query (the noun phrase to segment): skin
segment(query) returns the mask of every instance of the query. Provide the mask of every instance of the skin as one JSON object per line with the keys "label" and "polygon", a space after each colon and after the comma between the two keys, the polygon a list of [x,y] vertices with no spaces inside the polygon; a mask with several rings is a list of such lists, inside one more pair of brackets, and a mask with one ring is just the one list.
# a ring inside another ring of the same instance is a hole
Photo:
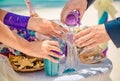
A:
{"label": "skin", "polygon": [[109,35],[108,35],[106,30],[104,24],[100,25],[92,26],[74,35],[73,39],[75,40],[74,44],[79,47],[83,48],[88,49],[92,48],[99,44],[106,42],[108,42],[110,39]]}
{"label": "skin", "polygon": [[[30,19],[29,19],[27,28],[31,30],[33,30],[41,34],[51,37],[55,36],[59,38],[63,37],[62,36],[61,32],[62,33],[63,32],[67,32],[67,30],[55,23],[56,22],[51,21],[38,17],[30,17]],[[1,12],[0,19],[3,23],[3,21],[5,16],[8,12],[4,10],[0,9],[0,14]]]}
{"label": "skin", "polygon": [[[86,49],[90,49],[90,48],[94,47],[99,44],[102,43],[109,41],[110,39],[106,31],[104,24],[100,25],[98,25],[89,27],[89,28],[78,33],[74,35],[73,39],[75,40],[74,43],[76,46]],[[65,20],[67,15],[72,11],[76,9],[80,12],[80,19],[82,19],[82,17],[85,11],[86,11],[87,5],[87,0],[68,0],[68,1],[64,7],[61,13],[61,20],[64,24],[66,23]]]}
{"label": "skin", "polygon": [[[0,9],[0,14],[1,12],[0,19],[0,42],[1,42],[6,45],[22,52],[26,54],[27,55],[33,56],[36,57],[45,58],[51,60],[53,62],[57,63],[58,61],[49,56],[49,55],[59,58],[61,58],[61,56],[59,56],[55,53],[50,50],[55,50],[61,53],[61,51],[59,45],[57,41],[52,41],[48,40],[40,41],[29,42],[26,40],[20,37],[11,31],[6,27],[5,26],[3,23],[4,18],[5,16],[8,12],[4,10]],[[49,21],[45,19],[38,17],[30,17],[29,21],[28,22],[28,26],[27,28],[31,30],[33,30],[39,33],[50,37],[55,36],[60,38],[61,36],[62,38],[62,34],[59,32],[66,32],[66,30],[65,29],[61,27],[57,24],[52,21]]]}
{"label": "skin", "polygon": [[85,11],[86,11],[87,5],[87,0],[68,0],[68,2],[67,2],[62,10],[61,15],[61,19],[62,23],[66,24],[64,23],[66,23],[65,20],[68,14],[72,11],[76,9],[80,12],[80,19],[82,19],[82,17]]}
{"label": "skin", "polygon": [[29,20],[28,25],[28,29],[34,30],[41,34],[51,37],[55,36],[59,38],[63,37],[62,36],[61,32],[62,33],[63,32],[67,32],[67,30],[62,27],[59,26],[59,25],[52,21],[48,21],[48,20],[37,17],[31,17]]}
{"label": "skin", "polygon": [[57,63],[57,61],[49,56],[50,55],[56,57],[61,58],[61,56],[59,56],[50,50],[55,50],[61,53],[61,49],[60,51],[59,45],[57,41],[52,41],[48,40],[40,41],[29,42],[26,40],[22,38],[15,33],[13,33],[8,27],[4,27],[6,26],[0,21],[0,42],[1,42],[6,45],[22,52],[26,54],[27,55],[36,57],[45,58],[51,60],[53,62]]}

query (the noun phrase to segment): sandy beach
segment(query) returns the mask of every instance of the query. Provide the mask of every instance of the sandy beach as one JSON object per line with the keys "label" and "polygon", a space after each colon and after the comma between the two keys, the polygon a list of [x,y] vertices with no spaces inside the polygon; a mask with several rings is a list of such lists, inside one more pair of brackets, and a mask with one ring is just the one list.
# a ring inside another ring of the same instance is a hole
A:
{"label": "sandy beach", "polygon": [[[120,47],[119,49],[115,47],[113,43],[112,42],[111,40],[109,43],[109,47],[108,45],[109,49],[107,55],[108,58],[112,61],[113,65],[113,69],[110,76],[111,81],[120,81]],[[40,17],[45,18],[51,20],[58,19],[59,21],[60,17],[60,13],[62,9],[63,8],[44,8],[38,9],[39,8],[35,9],[37,13],[38,13]],[[87,26],[92,25],[93,25],[97,24],[97,20],[98,20],[97,16],[97,12],[94,7],[93,4],[86,12],[84,16],[83,15],[82,24],[85,25],[89,25]],[[25,15],[29,15],[29,13],[27,9],[21,9],[18,8],[14,9],[8,9],[8,11],[11,11],[16,13]],[[117,17],[119,16],[120,18],[120,0],[119,2],[115,2],[113,3],[118,12],[117,11],[116,17]]]}

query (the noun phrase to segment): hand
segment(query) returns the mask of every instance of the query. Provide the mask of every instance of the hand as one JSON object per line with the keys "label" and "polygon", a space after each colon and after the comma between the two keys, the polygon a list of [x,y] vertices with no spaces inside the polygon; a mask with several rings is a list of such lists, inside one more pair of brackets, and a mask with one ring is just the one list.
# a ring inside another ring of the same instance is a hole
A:
{"label": "hand", "polygon": [[52,41],[48,40],[40,41],[29,42],[23,38],[19,36],[15,33],[14,33],[11,31],[10,30],[7,26],[6,28],[5,26],[0,20],[0,42],[6,45],[7,46],[11,47],[24,53],[24,54],[28,54],[27,55],[36,57],[45,58],[51,60],[53,62],[58,62],[51,57],[52,56],[60,58],[62,56],[58,55],[58,53],[61,54],[62,54],[62,53],[59,47],[59,43],[56,41]]}
{"label": "hand", "polygon": [[91,27],[88,28],[82,31],[75,35],[74,35],[73,39],[75,40],[74,44],[77,45],[77,46],[83,48],[81,47],[85,47],[85,49],[88,49],[94,47],[99,44],[102,43],[109,41],[110,39],[106,31],[104,24],[103,25],[99,25]]}
{"label": "hand", "polygon": [[51,21],[37,17],[31,17],[28,23],[28,29],[35,30],[35,31],[47,36],[51,37],[55,36],[61,38],[62,37],[62,33],[68,31],[64,29],[64,28],[52,21]]}
{"label": "hand", "polygon": [[72,11],[76,9],[80,12],[80,19],[81,19],[87,7],[87,0],[69,0],[66,4],[62,11],[61,16],[61,20],[64,24],[65,22],[65,20],[68,14]]}
{"label": "hand", "polygon": [[52,51],[50,50],[54,50],[58,52],[62,53],[59,47],[59,45],[57,41],[54,41],[46,40],[42,42],[41,41],[31,42],[28,43],[27,49],[27,53],[25,54],[36,57],[45,58],[51,60],[53,62],[57,63],[57,60],[56,60],[50,56],[53,56],[59,58],[63,57],[59,55]]}

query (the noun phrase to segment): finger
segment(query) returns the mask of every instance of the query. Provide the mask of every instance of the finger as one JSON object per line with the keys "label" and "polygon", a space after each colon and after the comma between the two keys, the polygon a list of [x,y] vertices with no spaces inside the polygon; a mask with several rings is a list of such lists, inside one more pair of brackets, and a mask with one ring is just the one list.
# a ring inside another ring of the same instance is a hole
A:
{"label": "finger", "polygon": [[54,38],[55,37],[61,38],[62,36],[63,35],[58,32],[59,31],[53,30],[53,32],[51,32],[51,34]]}
{"label": "finger", "polygon": [[54,37],[50,34],[45,35],[51,38]]}
{"label": "finger", "polygon": [[74,44],[77,45],[79,45],[84,42],[89,40],[89,39],[93,38],[93,33],[90,33],[86,35],[79,38],[80,39],[75,40]]}
{"label": "finger", "polygon": [[51,21],[53,26],[52,28],[53,30],[58,32],[60,34],[64,32],[68,32],[67,31],[65,28],[58,24],[53,21]]}
{"label": "finger", "polygon": [[67,9],[69,6],[69,2],[67,2],[62,10],[61,15],[61,23],[62,21],[65,25],[65,22],[63,18],[65,13],[66,13]]}
{"label": "finger", "polygon": [[83,16],[85,11],[86,11],[87,6],[87,2],[85,0],[81,5],[80,11],[79,9],[81,16],[80,14],[80,18],[81,20]]}
{"label": "finger", "polygon": [[86,9],[86,7],[84,5],[82,9],[79,9],[80,14],[80,18],[81,20],[83,16]]}
{"label": "finger", "polygon": [[54,36],[51,34],[44,34],[44,35],[49,37],[52,38]]}
{"label": "finger", "polygon": [[67,8],[65,12],[63,14],[62,18],[62,22],[66,23],[66,18],[70,12],[74,10],[74,8],[70,7],[68,8]]}
{"label": "finger", "polygon": [[90,39],[80,44],[79,47],[82,47],[80,48],[88,46],[96,42],[92,39]]}
{"label": "finger", "polygon": [[50,50],[54,50],[58,52],[62,53],[60,49],[61,48],[59,48],[55,46],[49,46],[48,50],[49,48],[49,52]]}
{"label": "finger", "polygon": [[[49,55],[59,58],[63,57],[61,56],[63,55],[60,55],[52,51],[49,51],[50,54]],[[59,53],[59,52],[58,51],[58,53]]]}
{"label": "finger", "polygon": [[53,30],[49,33],[52,35],[60,38],[61,36],[57,29],[56,28],[57,25],[59,28],[59,25],[58,25],[52,21],[51,20],[52,25],[51,29],[52,28],[51,30]]}
{"label": "finger", "polygon": [[49,44],[53,46],[59,47],[59,43],[56,41],[48,41],[48,45]]}
{"label": "finger", "polygon": [[46,56],[45,58],[55,63],[58,63],[58,61],[54,59],[54,58],[50,56]]}
{"label": "finger", "polygon": [[84,12],[85,11],[81,11],[80,14],[80,19],[82,19]]}
{"label": "finger", "polygon": [[89,28],[87,29],[86,29],[74,35],[73,38],[75,40],[81,37],[82,36],[87,35],[85,34],[89,34],[91,29]]}
{"label": "finger", "polygon": [[65,23],[65,22],[63,18],[64,16],[64,12],[65,14],[67,7],[66,9],[66,5],[62,10],[61,15],[61,21],[64,25]]}
{"label": "finger", "polygon": [[58,31],[67,32],[67,30],[63,27],[60,25],[56,24],[55,29]]}
{"label": "finger", "polygon": [[57,25],[53,28],[55,29],[54,32],[52,32],[54,35],[60,38],[63,38],[61,37],[65,34],[64,33],[68,32],[68,30],[59,25]]}
{"label": "finger", "polygon": [[95,47],[99,44],[95,43],[93,43],[89,45],[85,47],[84,46],[84,50],[90,49]]}

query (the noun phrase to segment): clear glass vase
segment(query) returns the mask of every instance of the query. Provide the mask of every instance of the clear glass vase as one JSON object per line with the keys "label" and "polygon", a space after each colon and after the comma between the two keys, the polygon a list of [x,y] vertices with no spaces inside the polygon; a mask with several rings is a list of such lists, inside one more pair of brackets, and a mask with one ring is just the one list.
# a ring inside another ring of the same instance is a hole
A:
{"label": "clear glass vase", "polygon": [[70,28],[69,31],[70,32],[68,32],[63,36],[65,37],[63,37],[67,44],[67,53],[65,65],[64,72],[62,73],[72,74],[70,73],[76,72],[79,68],[80,61],[78,57],[78,54],[77,47],[73,45],[74,39],[73,41],[73,36],[75,33],[74,32],[74,28]]}

